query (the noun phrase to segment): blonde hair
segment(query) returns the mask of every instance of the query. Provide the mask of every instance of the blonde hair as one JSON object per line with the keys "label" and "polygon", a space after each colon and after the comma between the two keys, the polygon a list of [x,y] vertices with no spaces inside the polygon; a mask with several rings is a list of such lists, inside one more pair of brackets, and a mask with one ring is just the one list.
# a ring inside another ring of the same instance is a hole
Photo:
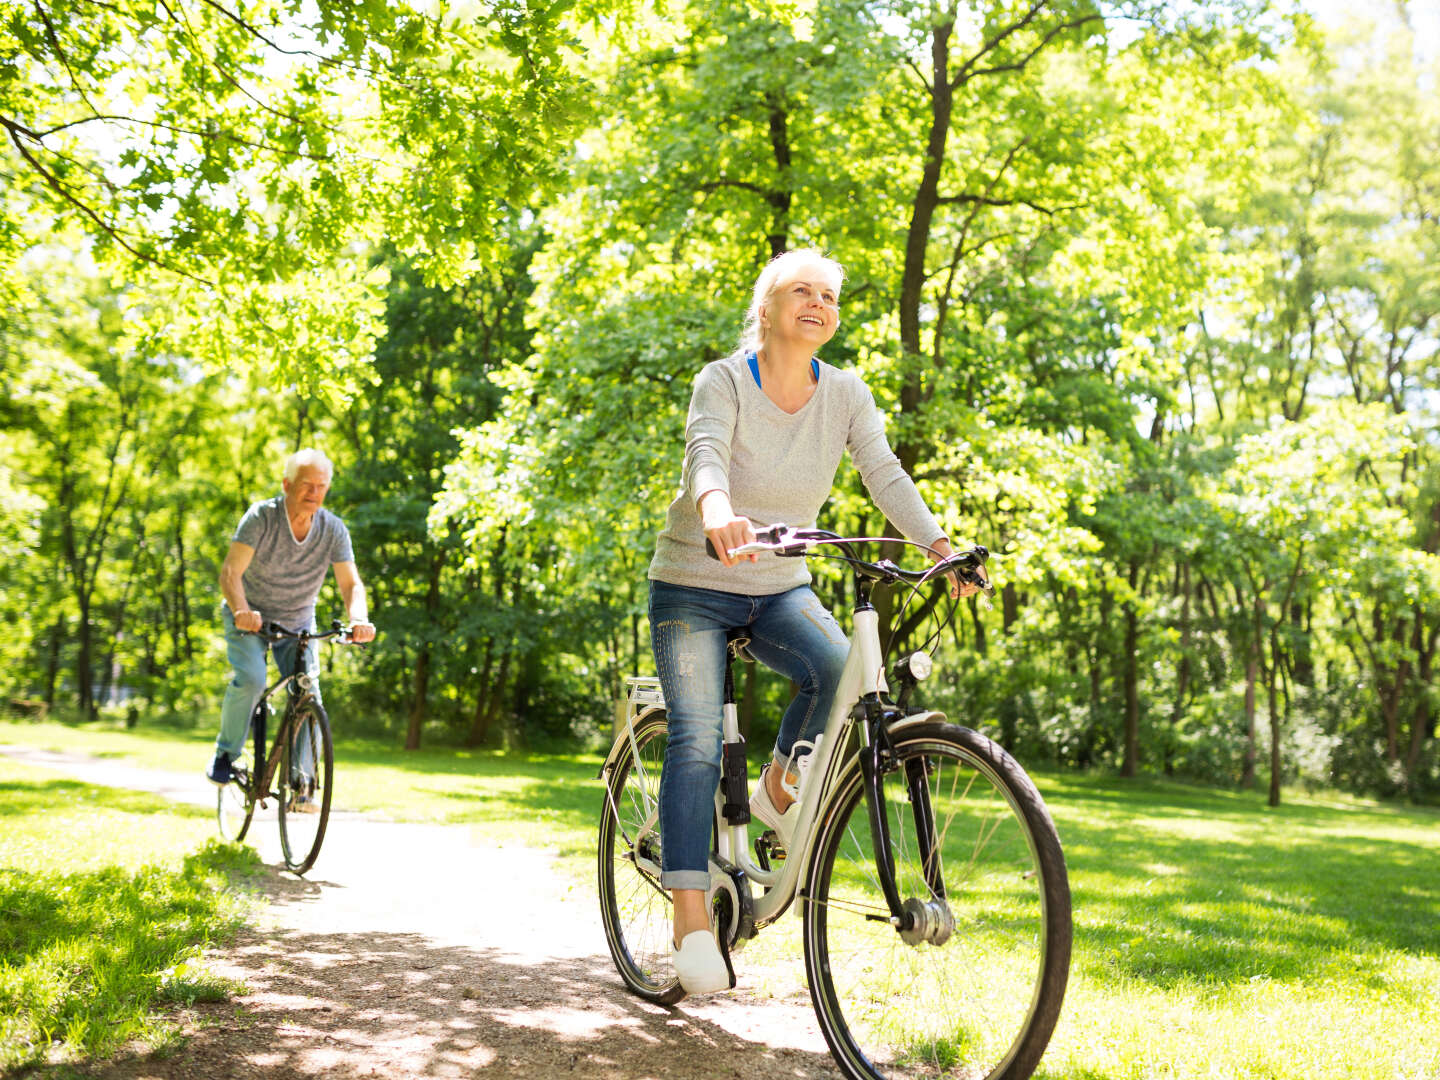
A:
{"label": "blonde hair", "polygon": [[308,448],[297,451],[286,460],[283,475],[286,482],[293,482],[301,468],[308,466],[317,467],[324,471],[328,479],[333,477],[333,465],[326,455],[317,449]]}
{"label": "blonde hair", "polygon": [[762,270],[755,283],[750,304],[743,323],[739,344],[740,352],[745,353],[756,350],[763,344],[765,336],[761,322],[761,311],[786,273],[804,264],[812,264],[821,268],[824,275],[831,280],[837,294],[844,280],[844,268],[840,263],[817,249],[805,248],[784,252],[770,260]]}

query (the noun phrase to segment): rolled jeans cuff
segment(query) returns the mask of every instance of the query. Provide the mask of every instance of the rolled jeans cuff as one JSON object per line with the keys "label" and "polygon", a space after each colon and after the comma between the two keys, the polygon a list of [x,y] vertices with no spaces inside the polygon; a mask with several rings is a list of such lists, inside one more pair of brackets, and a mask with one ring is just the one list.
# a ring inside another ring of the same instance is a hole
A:
{"label": "rolled jeans cuff", "polygon": [[710,877],[708,871],[684,870],[669,870],[661,872],[661,886],[668,890],[685,889],[702,890],[708,890],[710,883]]}

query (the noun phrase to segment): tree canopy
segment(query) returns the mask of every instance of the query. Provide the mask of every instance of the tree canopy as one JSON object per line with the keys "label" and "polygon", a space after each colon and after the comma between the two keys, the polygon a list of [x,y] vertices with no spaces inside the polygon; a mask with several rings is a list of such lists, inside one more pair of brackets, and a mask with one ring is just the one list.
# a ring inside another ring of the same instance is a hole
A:
{"label": "tree canopy", "polygon": [[[41,3],[11,10],[0,27],[0,123],[5,127],[0,356],[8,440],[0,480],[12,560],[0,574],[0,605],[20,630],[5,646],[11,693],[96,708],[123,697],[197,710],[218,693],[212,583],[224,542],[247,501],[273,492],[283,451],[320,442],[338,463],[334,504],[350,522],[384,638],[331,673],[351,702],[404,744],[582,739],[605,728],[621,676],[649,669],[645,574],[655,533],[676,487],[691,379],[702,364],[733,349],[751,282],[774,252],[817,245],[846,265],[841,329],[823,356],[862,374],[882,407],[892,445],[954,540],[987,544],[1000,590],[993,612],[968,604],[947,638],[931,699],[1033,761],[1271,785],[1303,780],[1425,799],[1440,794],[1434,667],[1440,611],[1440,483],[1434,439],[1440,326],[1440,112],[1433,93],[1438,61],[1401,19],[1328,25],[1260,3],[759,0],[631,6],[137,3]],[[865,536],[888,529],[847,466],[821,523]],[[771,724],[786,687],[753,675],[754,725]],[[842,603],[846,582],[821,571],[821,594]],[[902,644],[920,625],[885,606]]]}

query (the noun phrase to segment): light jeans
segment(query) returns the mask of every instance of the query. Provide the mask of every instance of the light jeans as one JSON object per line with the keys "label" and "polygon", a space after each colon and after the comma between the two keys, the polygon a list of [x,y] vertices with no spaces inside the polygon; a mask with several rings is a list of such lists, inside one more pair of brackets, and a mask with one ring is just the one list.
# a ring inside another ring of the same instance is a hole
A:
{"label": "light jeans", "polygon": [[824,728],[848,652],[848,643],[838,623],[807,585],[769,596],[749,596],[651,581],[649,606],[652,646],[668,714],[668,739],[659,792],[659,813],[662,842],[662,885],[668,889],[703,889],[709,887],[708,865],[715,796],[721,769],[723,691],[727,629],[745,629],[750,635],[749,651],[761,662],[795,682],[800,690],[784,713],[775,748],[777,758],[787,757],[798,740],[813,740]]}
{"label": "light jeans", "polygon": [[[250,717],[267,685],[267,651],[272,648],[258,636],[237,630],[230,608],[226,605],[221,608],[228,659],[232,669],[232,678],[226,689],[221,710],[221,727],[216,743],[216,752],[225,752],[234,760],[243,751],[248,734]],[[295,671],[298,640],[286,639],[273,646],[276,666],[282,678]],[[318,703],[321,699],[318,677],[319,667],[316,642],[307,648],[306,669],[311,678],[311,693]],[[311,750],[307,740],[299,739],[297,743],[297,763],[308,772]]]}

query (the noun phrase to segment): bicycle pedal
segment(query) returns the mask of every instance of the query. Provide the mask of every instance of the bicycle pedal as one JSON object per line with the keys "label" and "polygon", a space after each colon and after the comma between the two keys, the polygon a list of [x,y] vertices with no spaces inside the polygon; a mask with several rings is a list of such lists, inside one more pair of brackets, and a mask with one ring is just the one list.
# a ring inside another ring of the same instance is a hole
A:
{"label": "bicycle pedal", "polygon": [[786,861],[787,853],[774,830],[766,830],[755,842],[756,853],[762,870],[770,869],[771,862],[782,862]]}

